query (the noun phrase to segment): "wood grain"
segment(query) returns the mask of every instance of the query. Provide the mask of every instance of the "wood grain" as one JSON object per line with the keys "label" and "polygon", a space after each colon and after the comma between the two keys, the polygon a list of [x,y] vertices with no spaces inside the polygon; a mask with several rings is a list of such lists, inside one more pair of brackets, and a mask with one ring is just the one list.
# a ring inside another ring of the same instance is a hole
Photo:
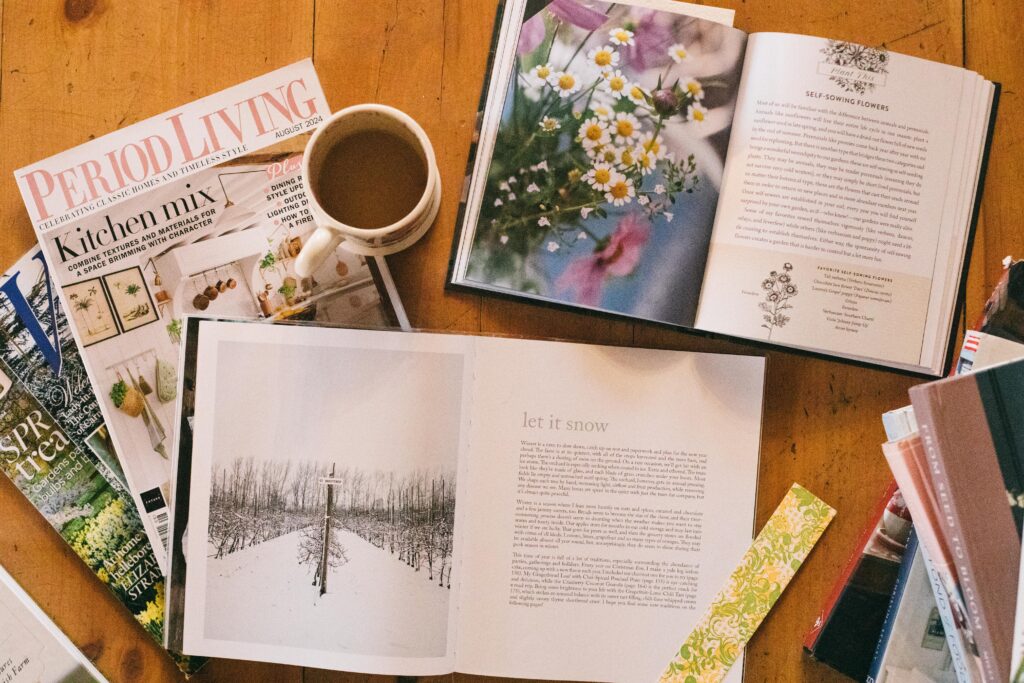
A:
{"label": "wood grain", "polygon": [[[18,167],[311,54],[332,107],[374,100],[400,107],[420,121],[434,142],[445,191],[439,222],[420,244],[390,260],[413,323],[419,327],[730,353],[750,351],[740,343],[697,338],[655,326],[561,312],[522,303],[445,292],[444,281],[463,175],[488,51],[496,0],[293,0],[271,3],[201,0],[130,3],[116,0],[1,0],[0,11],[0,138],[3,172],[0,176],[0,260],[5,267],[28,249],[34,238],[10,172]],[[760,527],[793,480],[801,482],[839,510],[835,523],[749,646],[746,681],[836,681],[847,680],[804,657],[801,641],[890,476],[877,446],[883,439],[879,413],[906,403],[911,379],[772,351],[769,360],[757,520]],[[967,319],[973,321],[1000,272],[999,261],[1008,254],[1024,255],[1019,189],[1024,172],[1024,106],[1021,101],[1024,57],[1018,36],[1024,9],[1016,0],[846,0],[824,3],[814,0],[722,0],[737,10],[736,25],[745,30],[805,33],[883,45],[900,52],[972,68],[1004,85],[999,125],[968,282]],[[177,680],[177,671],[8,481],[0,484],[0,560],[113,681]],[[336,681],[345,683],[395,679],[240,662],[214,661],[197,678],[202,681]],[[485,677],[454,676],[460,681],[496,681]]]}

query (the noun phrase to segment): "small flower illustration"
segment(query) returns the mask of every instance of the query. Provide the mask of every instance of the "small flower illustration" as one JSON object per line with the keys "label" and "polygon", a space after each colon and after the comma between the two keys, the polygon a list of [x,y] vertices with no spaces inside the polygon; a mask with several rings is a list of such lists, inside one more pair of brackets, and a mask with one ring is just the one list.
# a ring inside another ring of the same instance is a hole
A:
{"label": "small flower illustration", "polygon": [[783,272],[772,270],[767,278],[762,281],[761,288],[765,291],[764,300],[759,303],[759,307],[763,312],[762,316],[763,322],[761,326],[768,330],[768,339],[770,339],[774,329],[783,327],[790,321],[790,317],[784,314],[786,310],[794,308],[790,300],[798,295],[798,288],[792,282],[790,273],[793,269],[792,264],[788,262],[783,265]]}

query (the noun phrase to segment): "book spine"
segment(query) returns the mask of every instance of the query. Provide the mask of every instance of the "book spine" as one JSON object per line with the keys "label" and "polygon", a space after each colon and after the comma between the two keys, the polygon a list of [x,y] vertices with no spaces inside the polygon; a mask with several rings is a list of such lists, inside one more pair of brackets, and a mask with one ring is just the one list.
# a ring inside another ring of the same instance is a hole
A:
{"label": "book spine", "polygon": [[806,634],[803,645],[806,651],[813,656],[820,637],[823,632],[831,622],[837,605],[842,595],[874,534],[875,530],[878,526],[888,503],[897,490],[897,483],[893,480],[887,487],[883,495],[873,509],[869,523],[864,530],[854,551],[851,555],[843,571],[835,583],[831,592],[822,607],[812,627]]}
{"label": "book spine", "polygon": [[930,396],[923,394],[914,395],[913,390],[911,394],[919,427],[921,441],[929,466],[929,474],[941,508],[938,514],[942,530],[951,550],[959,584],[966,605],[970,627],[981,659],[982,677],[985,682],[1001,683],[992,635],[984,615],[980,612],[976,575],[965,551],[965,541],[956,510],[951,501],[949,476],[936,437],[934,407]]}
{"label": "book spine", "polygon": [[936,602],[955,673],[959,683],[976,683],[976,676],[971,675],[968,664],[969,656],[953,615],[950,598],[939,574],[926,549],[922,545],[921,553],[928,579],[935,597]]}
{"label": "book spine", "polygon": [[893,632],[893,628],[907,585],[917,553],[918,543],[916,533],[912,530],[904,554],[896,584],[888,606],[882,630],[876,647],[873,661],[866,679],[866,683],[875,683],[884,667],[889,643]]}

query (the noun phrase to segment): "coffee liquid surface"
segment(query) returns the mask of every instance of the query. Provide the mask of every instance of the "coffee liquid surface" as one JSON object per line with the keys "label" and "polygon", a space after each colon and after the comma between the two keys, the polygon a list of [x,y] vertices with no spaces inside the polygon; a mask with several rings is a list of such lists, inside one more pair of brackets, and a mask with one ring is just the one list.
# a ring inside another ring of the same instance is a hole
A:
{"label": "coffee liquid surface", "polygon": [[353,227],[371,229],[391,225],[409,214],[415,207],[423,195],[427,180],[427,170],[416,149],[404,140],[390,133],[379,131],[364,131],[349,135],[341,139],[327,152],[318,181],[314,189],[318,202],[328,214],[340,222]]}

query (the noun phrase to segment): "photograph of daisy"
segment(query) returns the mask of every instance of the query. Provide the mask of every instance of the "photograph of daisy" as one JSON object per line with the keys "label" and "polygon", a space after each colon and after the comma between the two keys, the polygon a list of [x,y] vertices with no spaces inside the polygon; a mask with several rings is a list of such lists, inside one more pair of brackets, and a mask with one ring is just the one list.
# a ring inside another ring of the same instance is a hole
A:
{"label": "photograph of daisy", "polygon": [[553,0],[549,2],[527,2],[471,244],[466,280],[548,299],[689,326],[694,321],[718,196],[745,44],[744,33],[713,22],[629,4],[581,0]]}

